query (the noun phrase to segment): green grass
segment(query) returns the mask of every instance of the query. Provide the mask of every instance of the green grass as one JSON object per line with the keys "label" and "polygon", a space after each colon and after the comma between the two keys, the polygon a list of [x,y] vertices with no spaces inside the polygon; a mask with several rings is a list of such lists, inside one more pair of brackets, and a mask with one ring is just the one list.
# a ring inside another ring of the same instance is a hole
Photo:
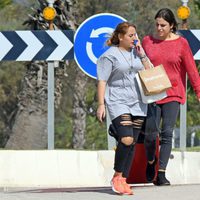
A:
{"label": "green grass", "polygon": [[[196,152],[200,152],[200,146],[196,146],[194,147],[188,147],[187,146],[186,151],[192,152],[190,151]],[[180,148],[173,148],[175,149],[171,149],[174,151],[181,151]]]}

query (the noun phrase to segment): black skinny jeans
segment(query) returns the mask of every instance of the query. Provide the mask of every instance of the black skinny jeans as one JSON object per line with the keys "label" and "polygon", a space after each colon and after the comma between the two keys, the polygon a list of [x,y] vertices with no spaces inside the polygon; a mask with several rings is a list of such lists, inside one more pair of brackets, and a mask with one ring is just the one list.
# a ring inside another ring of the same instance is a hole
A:
{"label": "black skinny jeans", "polygon": [[[168,103],[162,104],[157,104],[156,107],[156,121],[159,126],[161,121],[162,122],[161,127],[161,131],[160,136],[161,138],[159,158],[159,169],[161,169],[165,170],[167,166],[169,158],[171,153],[172,145],[172,140],[173,132],[177,118],[179,112],[180,106],[181,105],[177,102],[173,101]],[[144,142],[148,161],[151,161],[155,159],[156,145],[156,139],[158,132],[155,132],[151,133],[145,133],[145,138]]]}

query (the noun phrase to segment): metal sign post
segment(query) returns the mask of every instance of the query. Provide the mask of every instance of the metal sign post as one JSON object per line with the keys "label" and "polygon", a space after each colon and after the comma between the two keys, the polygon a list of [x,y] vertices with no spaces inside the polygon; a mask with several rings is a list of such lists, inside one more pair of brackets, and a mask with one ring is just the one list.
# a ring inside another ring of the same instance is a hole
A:
{"label": "metal sign post", "polygon": [[48,63],[48,149],[50,150],[54,149],[54,63],[55,62],[51,61],[49,62]]}
{"label": "metal sign post", "polygon": [[[54,111],[54,81],[54,63],[55,62],[51,61],[49,62],[48,63],[48,149],[50,150],[54,149]],[[44,18],[47,20],[49,20],[49,30],[53,30],[53,20],[55,16],[56,15],[55,10],[53,7],[54,0],[48,0],[49,7],[46,7],[43,12]]]}
{"label": "metal sign post", "polygon": [[[185,104],[180,106],[180,139],[180,147],[181,151],[185,151],[186,149],[187,130],[187,97],[186,98],[186,102]],[[179,7],[177,11],[177,14],[180,19],[182,19],[182,30],[186,30],[188,29],[187,24],[187,18],[188,18],[190,14],[190,10],[188,6],[187,7],[188,0],[181,0],[182,2],[182,6]],[[187,76],[186,78],[186,89],[187,87]],[[186,94],[187,95],[187,91]]]}

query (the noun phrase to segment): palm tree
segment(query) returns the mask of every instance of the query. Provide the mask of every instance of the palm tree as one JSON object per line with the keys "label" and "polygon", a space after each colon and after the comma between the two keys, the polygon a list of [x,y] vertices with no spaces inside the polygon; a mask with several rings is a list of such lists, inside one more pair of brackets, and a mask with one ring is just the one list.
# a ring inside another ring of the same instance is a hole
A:
{"label": "palm tree", "polygon": [[[23,80],[22,89],[18,97],[18,108],[13,126],[12,131],[5,147],[7,149],[47,149],[47,69],[47,62],[43,61],[31,62],[27,64],[27,69],[26,74]],[[72,147],[75,148],[82,149],[84,145],[85,139],[84,139],[86,123],[85,101],[85,97],[87,78],[76,66],[73,61],[70,65],[74,65],[75,73],[75,77],[73,97],[73,141]],[[77,19],[79,14],[77,0],[56,0],[53,7],[57,10],[57,15],[53,22],[54,29],[70,29],[75,31],[78,25]],[[33,14],[29,15],[29,19],[24,22],[25,25],[29,26],[31,30],[45,30],[49,29],[49,23],[43,19],[42,10],[49,5],[45,0],[38,0],[39,5],[39,9],[33,9]],[[59,63],[59,67],[55,68],[55,106],[58,107],[62,96],[62,84],[61,79],[63,78],[68,62],[61,61]]]}

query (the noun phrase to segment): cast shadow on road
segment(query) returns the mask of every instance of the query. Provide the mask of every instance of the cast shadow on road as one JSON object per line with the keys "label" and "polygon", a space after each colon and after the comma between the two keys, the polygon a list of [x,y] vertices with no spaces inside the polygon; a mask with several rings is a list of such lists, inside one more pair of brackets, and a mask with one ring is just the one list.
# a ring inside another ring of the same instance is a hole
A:
{"label": "cast shadow on road", "polygon": [[[77,187],[75,188],[45,188],[27,189],[23,189],[19,190],[17,189],[13,191],[7,191],[7,193],[69,193],[92,192],[102,193],[112,195],[118,195],[112,191],[111,187]],[[136,187],[142,187],[140,186],[133,186]],[[144,187],[150,187],[148,186],[141,186]]]}
{"label": "cast shadow on road", "polygon": [[72,193],[89,192],[93,192],[106,193],[112,195],[112,194],[115,195],[112,190],[111,187],[80,187],[76,188],[49,188],[29,189],[30,190],[25,189],[12,191],[7,191],[10,193],[63,193],[61,192],[66,193]]}

